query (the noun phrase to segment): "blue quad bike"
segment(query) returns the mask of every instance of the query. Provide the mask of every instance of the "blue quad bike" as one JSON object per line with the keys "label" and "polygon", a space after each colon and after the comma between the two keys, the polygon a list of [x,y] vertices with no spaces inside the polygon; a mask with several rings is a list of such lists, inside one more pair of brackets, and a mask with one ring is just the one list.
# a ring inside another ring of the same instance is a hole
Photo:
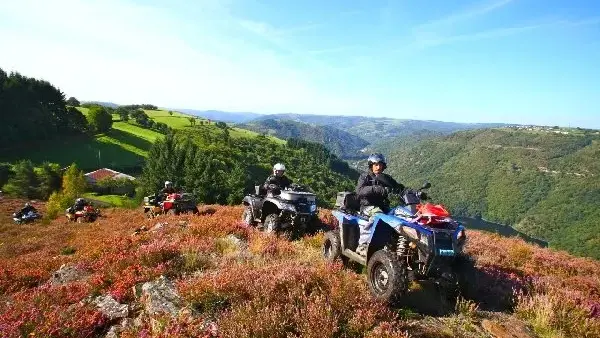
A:
{"label": "blue quad bike", "polygon": [[24,214],[20,211],[16,211],[18,212],[13,213],[12,218],[13,216],[13,221],[17,224],[24,224],[33,222],[38,219],[42,217],[38,212],[30,211]]}
{"label": "blue quad bike", "polygon": [[336,209],[331,212],[337,221],[335,228],[326,232],[322,250],[324,258],[330,261],[341,259],[345,265],[354,262],[367,267],[368,286],[374,297],[389,303],[397,301],[407,293],[410,281],[433,280],[438,290],[448,298],[453,298],[459,290],[462,278],[460,271],[464,261],[463,248],[466,241],[466,233],[463,225],[449,217],[449,213],[440,205],[421,203],[426,197],[422,190],[429,188],[431,184],[427,183],[418,190],[406,189],[401,195],[401,205],[391,209],[387,214],[381,213],[374,216],[371,235],[366,257],[358,255],[355,251],[358,245],[359,233],[359,224],[368,224],[368,217],[359,214],[360,207],[355,192],[340,192],[337,197]]}

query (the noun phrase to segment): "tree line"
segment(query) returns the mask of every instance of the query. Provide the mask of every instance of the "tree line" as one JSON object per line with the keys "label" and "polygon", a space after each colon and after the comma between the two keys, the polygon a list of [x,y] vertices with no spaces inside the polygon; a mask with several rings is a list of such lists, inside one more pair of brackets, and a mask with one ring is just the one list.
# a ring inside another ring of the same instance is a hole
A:
{"label": "tree line", "polygon": [[146,193],[153,193],[161,188],[165,180],[173,181],[176,186],[194,194],[200,203],[235,204],[240,203],[245,193],[254,191],[254,186],[262,184],[270,173],[274,164],[278,162],[284,163],[287,168],[286,174],[295,182],[306,186],[317,194],[320,204],[324,206],[331,206],[338,191],[354,190],[354,177],[358,176],[357,172],[347,166],[345,170],[340,167],[335,169],[330,165],[336,162],[336,157],[323,148],[305,141],[297,142],[292,145],[280,145],[263,136],[252,138],[225,138],[220,135],[202,134],[179,131],[175,134],[171,133],[162,140],[158,140],[151,149],[141,177],[141,185]]}
{"label": "tree line", "polygon": [[8,74],[0,68],[0,119],[0,142],[3,148],[16,143],[46,140],[63,135],[76,135],[86,133],[89,127],[88,123],[84,115],[74,107],[67,107],[64,94],[47,81],[27,77],[15,72]]}

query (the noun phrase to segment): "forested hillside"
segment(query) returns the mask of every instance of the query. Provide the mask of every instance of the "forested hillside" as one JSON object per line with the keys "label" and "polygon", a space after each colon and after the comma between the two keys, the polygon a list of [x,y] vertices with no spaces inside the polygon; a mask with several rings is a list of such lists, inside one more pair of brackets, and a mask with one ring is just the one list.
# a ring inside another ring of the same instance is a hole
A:
{"label": "forested hillside", "polygon": [[260,117],[251,122],[256,122],[262,120],[272,119],[281,120],[290,120],[322,126],[330,126],[357,136],[372,144],[377,144],[381,142],[385,142],[393,138],[401,136],[408,136],[425,131],[447,134],[461,130],[506,126],[506,124],[496,123],[462,123],[422,120],[416,120],[359,116],[312,115],[308,114],[274,114]]}
{"label": "forested hillside", "polygon": [[323,126],[305,123],[291,120],[261,119],[236,126],[243,128],[266,134],[275,136],[282,139],[296,138],[319,143],[324,145],[333,153],[344,158],[357,156],[361,149],[365,148],[369,143],[361,138],[340,129],[327,125]]}
{"label": "forested hillside", "polygon": [[147,192],[159,190],[165,180],[172,180],[175,185],[195,194],[201,203],[239,204],[245,192],[254,191],[254,185],[262,184],[271,172],[273,164],[280,162],[284,163],[287,169],[286,174],[295,182],[306,186],[315,192],[321,205],[330,206],[335,198],[336,192],[351,189],[358,176],[357,172],[349,168],[348,164],[340,160],[321,145],[298,140],[291,140],[285,145],[271,141],[265,137],[231,139],[224,130],[222,135],[204,134],[182,130],[174,134],[170,134],[163,140],[157,141],[151,149],[142,176],[143,186]]}
{"label": "forested hillside", "polygon": [[436,202],[443,202],[457,215],[482,217],[487,220],[512,225],[517,229],[531,235],[547,240],[551,247],[567,250],[575,254],[600,258],[600,207],[600,137],[598,131],[550,128],[530,128],[533,130],[502,128],[459,132],[448,136],[424,140],[415,144],[399,145],[388,152],[389,171],[400,181],[412,186],[420,186],[424,180],[430,180],[433,186],[430,194]]}
{"label": "forested hillside", "polygon": [[63,93],[46,81],[25,77],[18,73],[7,74],[0,68],[0,151],[14,146],[20,143],[28,143],[56,138],[57,136],[80,135],[88,131],[88,124],[84,115],[74,108],[67,107]]}

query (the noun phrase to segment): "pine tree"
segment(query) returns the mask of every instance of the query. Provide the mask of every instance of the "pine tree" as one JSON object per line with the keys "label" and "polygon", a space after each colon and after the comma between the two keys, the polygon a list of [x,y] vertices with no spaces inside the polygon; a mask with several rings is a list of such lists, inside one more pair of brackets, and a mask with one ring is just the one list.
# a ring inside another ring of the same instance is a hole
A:
{"label": "pine tree", "polygon": [[31,199],[39,197],[37,188],[39,183],[36,173],[35,174],[33,163],[29,160],[18,161],[13,167],[14,176],[10,178],[3,189],[6,193],[13,196],[24,197]]}

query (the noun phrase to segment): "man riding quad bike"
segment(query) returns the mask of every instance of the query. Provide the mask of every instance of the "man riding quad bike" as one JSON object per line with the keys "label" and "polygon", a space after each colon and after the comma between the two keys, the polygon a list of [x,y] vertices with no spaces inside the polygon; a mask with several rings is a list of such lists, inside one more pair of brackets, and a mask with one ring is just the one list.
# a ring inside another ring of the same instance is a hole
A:
{"label": "man riding quad bike", "polygon": [[82,198],[77,198],[74,205],[66,209],[66,216],[68,221],[75,221],[79,223],[88,222],[94,222],[100,215],[100,211],[92,206],[89,202]]}
{"label": "man riding quad bike", "polygon": [[273,168],[273,175],[269,176],[266,181],[262,186],[255,186],[255,193],[244,197],[243,202],[245,209],[241,219],[247,226],[257,226],[268,233],[277,233],[281,231],[291,231],[294,236],[302,236],[305,232],[314,230],[318,216],[317,215],[316,195],[308,191],[303,187],[294,183],[284,175],[285,165],[278,163]]}
{"label": "man riding quad bike", "polygon": [[33,222],[37,219],[42,217],[41,216],[35,207],[33,207],[28,201],[21,210],[17,211],[18,212],[13,213],[12,218],[13,216],[13,221],[17,224],[23,224],[31,222]]}
{"label": "man riding quad bike", "polygon": [[144,213],[149,218],[153,218],[161,214],[177,215],[181,213],[185,213],[192,212],[194,215],[199,213],[193,194],[176,192],[170,181],[166,181],[164,189],[153,195],[144,197]]}
{"label": "man riding quad bike", "polygon": [[[462,224],[450,218],[447,210],[442,206],[423,202],[427,197],[423,191],[431,186],[428,182],[419,190],[408,189],[383,191],[386,199],[389,193],[399,193],[401,197],[401,204],[393,208],[388,208],[368,216],[361,212],[361,180],[359,179],[358,193],[350,192],[339,192],[335,209],[332,213],[338,223],[335,228],[325,233],[325,240],[323,246],[323,254],[326,259],[332,261],[341,258],[344,263],[354,262],[367,267],[367,277],[370,291],[377,298],[390,302],[397,300],[407,292],[410,280],[433,280],[440,291],[448,295],[453,295],[458,289],[460,279],[460,267],[464,259],[463,248],[466,241],[466,232]],[[362,236],[366,237],[364,253],[359,251],[359,241]]]}

